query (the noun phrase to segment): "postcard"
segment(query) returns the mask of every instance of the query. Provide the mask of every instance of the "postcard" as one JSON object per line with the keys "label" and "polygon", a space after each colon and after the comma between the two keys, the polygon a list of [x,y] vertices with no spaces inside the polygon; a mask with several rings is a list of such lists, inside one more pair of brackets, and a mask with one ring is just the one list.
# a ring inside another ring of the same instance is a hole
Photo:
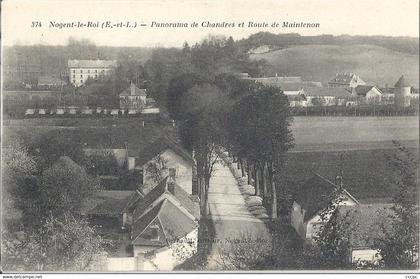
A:
{"label": "postcard", "polygon": [[367,1],[289,0],[196,0],[105,0],[75,1],[53,0],[2,0],[2,88],[1,179],[2,195],[2,242],[1,267],[3,273],[140,273],[179,272],[314,273],[417,272],[419,267],[418,155],[419,151],[419,24],[418,1],[371,0]]}

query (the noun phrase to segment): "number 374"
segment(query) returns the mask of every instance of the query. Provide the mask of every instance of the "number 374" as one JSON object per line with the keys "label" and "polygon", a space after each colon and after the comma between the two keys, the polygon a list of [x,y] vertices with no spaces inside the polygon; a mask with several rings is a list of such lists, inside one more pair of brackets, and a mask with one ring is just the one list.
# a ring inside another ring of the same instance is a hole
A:
{"label": "number 374", "polygon": [[42,26],[41,22],[35,21],[36,22],[32,22],[31,26],[32,28],[37,27],[42,27]]}

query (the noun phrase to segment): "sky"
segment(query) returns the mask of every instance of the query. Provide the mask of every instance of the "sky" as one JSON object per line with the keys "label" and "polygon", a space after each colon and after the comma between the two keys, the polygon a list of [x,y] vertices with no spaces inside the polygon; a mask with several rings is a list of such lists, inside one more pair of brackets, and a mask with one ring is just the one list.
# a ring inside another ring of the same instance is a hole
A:
{"label": "sky", "polygon": [[[251,34],[263,31],[275,33],[298,33],[302,35],[310,35],[331,34],[403,36],[419,37],[419,2],[415,0],[225,0],[135,0],[127,1],[101,0],[74,0],[70,1],[60,0],[4,0],[2,4],[2,41],[4,45],[23,44],[65,45],[70,37],[77,39],[89,39],[97,44],[106,46],[179,47],[186,41],[192,44],[201,40],[209,34],[231,36],[236,40],[247,37]],[[319,27],[307,28],[282,28],[284,21],[290,22],[319,23]],[[57,28],[60,23],[86,23],[90,22],[99,22],[99,27],[79,27]],[[151,27],[153,21],[159,23],[188,23],[188,28]],[[130,21],[133,26],[137,22],[137,28],[125,27],[101,28],[108,21],[114,24]],[[234,23],[235,27],[221,28],[201,27],[202,22],[215,23]],[[268,27],[249,27],[247,22],[267,23]],[[274,22],[279,23],[279,27],[270,27]],[[190,27],[193,22],[198,23],[198,27]],[[244,27],[237,26],[242,22],[246,23]]]}

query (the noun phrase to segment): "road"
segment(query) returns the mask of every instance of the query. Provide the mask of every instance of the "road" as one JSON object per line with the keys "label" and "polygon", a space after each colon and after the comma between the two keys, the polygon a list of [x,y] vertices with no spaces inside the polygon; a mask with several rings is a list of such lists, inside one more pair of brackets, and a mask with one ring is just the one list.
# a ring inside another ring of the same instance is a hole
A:
{"label": "road", "polygon": [[208,269],[215,270],[226,269],[221,264],[221,255],[225,254],[230,244],[229,240],[236,239],[242,240],[247,239],[258,241],[265,241],[265,245],[270,245],[271,239],[269,232],[264,222],[252,215],[248,210],[245,205],[244,197],[240,193],[237,183],[235,179],[227,166],[217,164],[213,175],[210,182],[209,195],[209,210],[214,224],[215,232],[215,241],[208,259],[209,260]]}

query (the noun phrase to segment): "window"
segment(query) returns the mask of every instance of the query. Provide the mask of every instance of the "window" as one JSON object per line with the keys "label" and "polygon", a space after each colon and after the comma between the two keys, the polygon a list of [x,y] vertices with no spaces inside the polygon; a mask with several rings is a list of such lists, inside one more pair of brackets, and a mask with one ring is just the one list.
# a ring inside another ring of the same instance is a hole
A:
{"label": "window", "polygon": [[75,77],[77,76],[73,75],[73,79],[77,78]]}
{"label": "window", "polygon": [[83,80],[80,80],[80,83],[83,83]]}
{"label": "window", "polygon": [[83,70],[81,68],[80,73],[83,73]]}
{"label": "window", "polygon": [[95,68],[95,73],[97,73],[97,70]]}
{"label": "window", "polygon": [[83,78],[83,75],[80,75],[80,78]]}
{"label": "window", "polygon": [[73,73],[75,73],[76,72],[73,68]]}

